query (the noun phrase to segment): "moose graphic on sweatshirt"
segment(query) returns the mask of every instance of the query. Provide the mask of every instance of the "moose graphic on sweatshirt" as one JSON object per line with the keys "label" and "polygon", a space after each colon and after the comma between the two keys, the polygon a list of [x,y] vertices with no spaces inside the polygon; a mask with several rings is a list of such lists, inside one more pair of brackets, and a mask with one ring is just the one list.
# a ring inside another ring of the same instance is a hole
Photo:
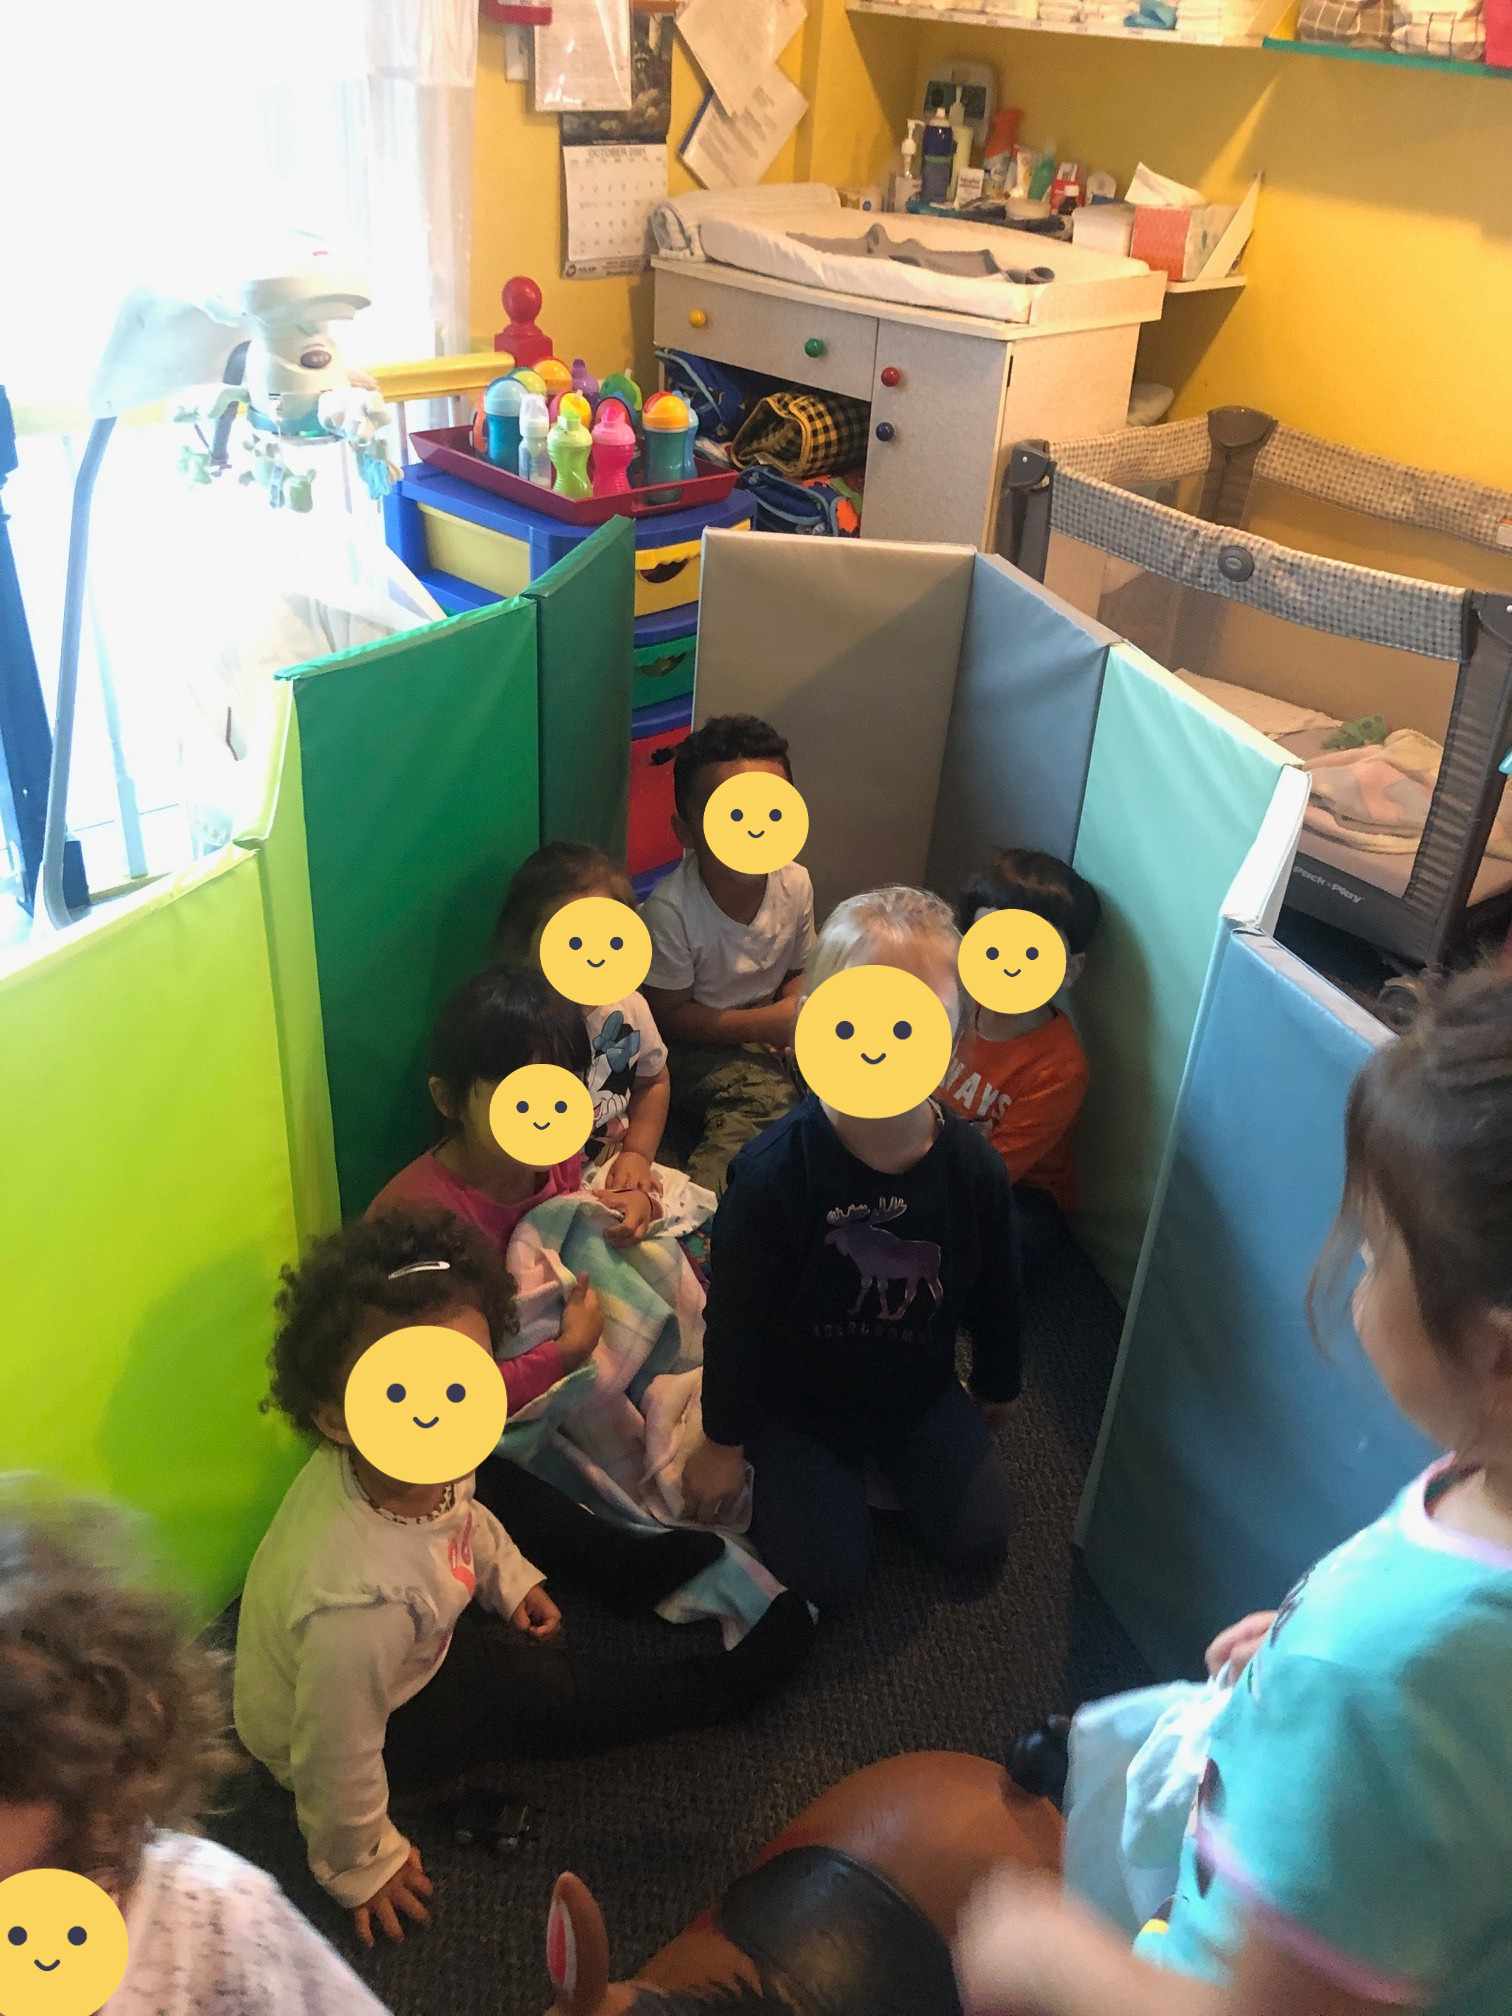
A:
{"label": "moose graphic on sweatshirt", "polygon": [[705,1316],[704,1423],[711,1440],[741,1444],[758,1408],[802,1426],[845,1455],[895,1447],[956,1378],[957,1333],[972,1337],[972,1388],[987,1400],[1012,1399],[1019,1384],[1020,1295],[1012,1198],[1006,1169],[994,1150],[965,1123],[945,1113],[932,1146],[907,1170],[880,1173],[850,1152],[813,1095],[737,1155],[712,1232],[711,1281]]}
{"label": "moose graphic on sweatshirt", "polygon": [[[826,1236],[826,1243],[835,1247],[856,1266],[860,1277],[860,1290],[849,1314],[858,1315],[871,1288],[877,1290],[880,1317],[888,1321],[901,1321],[920,1288],[928,1288],[936,1307],[944,1299],[940,1278],[941,1248],[934,1241],[903,1239],[883,1229],[887,1221],[901,1217],[908,1210],[903,1198],[894,1196],[875,1206],[855,1205],[830,1209],[825,1220],[832,1228]],[[897,1281],[903,1284],[903,1298],[896,1308],[890,1306],[891,1291]]]}

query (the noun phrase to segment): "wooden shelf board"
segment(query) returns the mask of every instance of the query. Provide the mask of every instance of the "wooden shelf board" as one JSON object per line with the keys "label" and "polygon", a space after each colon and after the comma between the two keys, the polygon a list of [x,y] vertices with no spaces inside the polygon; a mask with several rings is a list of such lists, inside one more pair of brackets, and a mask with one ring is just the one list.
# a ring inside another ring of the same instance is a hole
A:
{"label": "wooden shelf board", "polygon": [[1094,25],[1072,22],[1031,21],[964,8],[940,8],[919,4],[917,0],[846,0],[850,12],[929,22],[1045,33],[1084,38],[1144,42],[1186,47],[1214,47],[1259,49],[1263,39],[1257,34],[1234,37],[1182,34],[1173,31]]}

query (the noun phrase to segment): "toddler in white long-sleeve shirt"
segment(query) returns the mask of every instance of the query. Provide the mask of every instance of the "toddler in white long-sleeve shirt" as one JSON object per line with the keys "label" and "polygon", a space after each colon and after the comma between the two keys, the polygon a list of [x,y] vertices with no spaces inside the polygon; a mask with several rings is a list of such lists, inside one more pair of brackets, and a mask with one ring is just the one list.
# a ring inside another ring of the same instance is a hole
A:
{"label": "toddler in white long-sleeve shirt", "polygon": [[316,1243],[298,1270],[286,1272],[273,1358],[272,1402],[320,1444],[290,1489],[248,1572],[239,1623],[234,1711],[241,1740],[293,1794],[314,1875],[353,1914],[360,1939],[401,1938],[400,1913],[424,1924],[431,1886],[415,1850],[389,1817],[389,1783],[439,1781],[492,1761],[595,1750],[739,1716],[783,1680],[805,1654],[813,1626],[801,1598],[782,1595],[734,1652],[639,1666],[581,1658],[559,1646],[560,1613],[543,1586],[544,1566],[576,1574],[622,1609],[651,1608],[718,1556],[718,1536],[680,1530],[649,1537],[610,1526],[507,1460],[491,1455],[475,1475],[418,1487],[386,1477],[354,1447],[343,1409],[347,1379],[364,1350],[392,1331],[420,1324],[451,1328],[490,1354],[516,1329],[513,1284],[498,1254],[474,1226],[448,1214],[399,1211],[350,1225]]}

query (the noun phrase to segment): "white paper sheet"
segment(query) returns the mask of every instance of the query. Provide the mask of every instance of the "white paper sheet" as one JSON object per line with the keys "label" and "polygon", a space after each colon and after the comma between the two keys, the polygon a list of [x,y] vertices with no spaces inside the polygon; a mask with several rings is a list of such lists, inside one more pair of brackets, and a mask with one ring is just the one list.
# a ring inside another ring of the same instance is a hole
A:
{"label": "white paper sheet", "polygon": [[632,103],[632,75],[629,0],[554,0],[551,26],[534,29],[534,107],[537,112],[627,111]]}
{"label": "white paper sheet", "polygon": [[689,0],[678,21],[681,38],[706,77],[724,111],[733,117],[744,113],[784,49],[805,22],[805,0]]}
{"label": "white paper sheet", "polygon": [[564,279],[586,278],[635,272],[645,269],[650,251],[649,211],[667,195],[667,149],[664,144],[610,145],[564,146],[563,155],[567,205],[567,245]]}
{"label": "white paper sheet", "polygon": [[742,188],[757,185],[809,107],[805,96],[775,64],[738,119],[729,117],[711,92],[681,148],[681,160],[706,188]]}

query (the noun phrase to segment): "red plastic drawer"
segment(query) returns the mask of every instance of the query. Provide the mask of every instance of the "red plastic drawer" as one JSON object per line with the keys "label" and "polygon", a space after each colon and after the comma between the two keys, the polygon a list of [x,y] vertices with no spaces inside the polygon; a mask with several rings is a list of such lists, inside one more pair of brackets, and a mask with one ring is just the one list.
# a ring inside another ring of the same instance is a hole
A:
{"label": "red plastic drawer", "polygon": [[687,723],[631,742],[627,852],[627,868],[631,877],[678,859],[681,851],[670,827],[675,806],[672,763],[653,764],[652,758],[658,751],[674,749],[691,731]]}

